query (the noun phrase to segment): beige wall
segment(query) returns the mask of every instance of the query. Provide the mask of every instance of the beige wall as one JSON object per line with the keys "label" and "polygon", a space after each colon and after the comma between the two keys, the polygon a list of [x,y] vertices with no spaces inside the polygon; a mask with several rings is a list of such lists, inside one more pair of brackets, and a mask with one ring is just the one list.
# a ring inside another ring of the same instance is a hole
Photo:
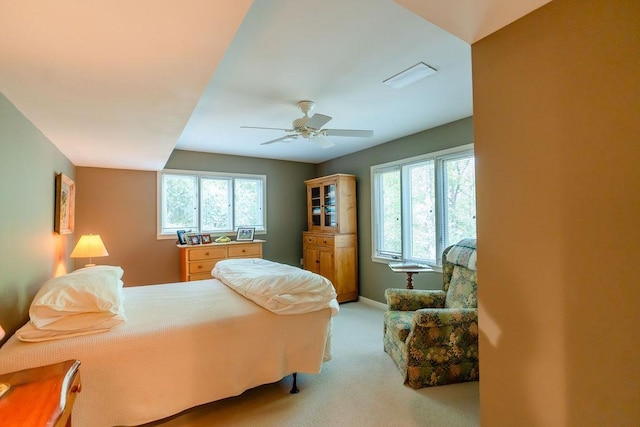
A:
{"label": "beige wall", "polygon": [[[178,251],[173,240],[156,240],[156,173],[151,171],[141,171],[110,169],[78,167],[76,172],[77,178],[77,217],[76,242],[82,234],[100,234],[109,253],[108,257],[93,259],[95,263],[121,266],[125,272],[123,280],[127,286],[176,282],[180,280],[179,271],[180,267]],[[79,268],[88,263],[88,259],[76,259],[75,267]]]}
{"label": "beige wall", "polygon": [[71,271],[74,267],[67,257],[72,249],[74,235],[59,235],[53,231],[55,200],[55,175],[61,172],[73,179],[75,175],[73,164],[26,118],[17,109],[4,95],[0,94],[0,323],[9,335],[28,320],[28,309],[33,297],[44,281],[51,277]]}
{"label": "beige wall", "polygon": [[474,124],[477,171],[479,297],[485,311],[480,313],[481,413],[483,426],[628,426],[640,424],[640,309],[640,270],[638,260],[640,236],[640,44],[640,1],[557,0],[473,45]]}

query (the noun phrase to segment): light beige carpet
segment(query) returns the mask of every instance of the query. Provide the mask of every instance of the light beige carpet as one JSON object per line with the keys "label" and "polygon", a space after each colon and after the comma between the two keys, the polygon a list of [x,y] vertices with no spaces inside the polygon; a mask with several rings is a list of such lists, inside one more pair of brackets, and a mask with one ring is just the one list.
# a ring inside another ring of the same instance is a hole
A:
{"label": "light beige carpet", "polygon": [[298,375],[299,394],[290,394],[291,376],[273,384],[266,385],[247,391],[240,396],[196,407],[168,419],[145,425],[168,427],[242,426],[451,426],[462,427],[479,425],[479,403],[478,382],[463,383],[415,390],[403,385],[403,378],[389,356],[383,351],[382,336],[382,320],[383,310],[360,302],[342,304],[339,315],[334,319],[333,344],[333,359],[325,363],[319,375]]}

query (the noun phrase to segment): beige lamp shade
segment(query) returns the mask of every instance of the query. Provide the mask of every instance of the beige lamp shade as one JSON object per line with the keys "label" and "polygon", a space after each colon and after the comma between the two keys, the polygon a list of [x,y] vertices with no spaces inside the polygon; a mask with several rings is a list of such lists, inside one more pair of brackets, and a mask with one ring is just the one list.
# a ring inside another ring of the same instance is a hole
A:
{"label": "beige lamp shade", "polygon": [[89,258],[89,264],[85,265],[86,267],[95,266],[92,262],[92,257],[103,257],[109,255],[101,239],[100,235],[88,234],[90,235],[82,235],[75,247],[70,256],[72,258]]}

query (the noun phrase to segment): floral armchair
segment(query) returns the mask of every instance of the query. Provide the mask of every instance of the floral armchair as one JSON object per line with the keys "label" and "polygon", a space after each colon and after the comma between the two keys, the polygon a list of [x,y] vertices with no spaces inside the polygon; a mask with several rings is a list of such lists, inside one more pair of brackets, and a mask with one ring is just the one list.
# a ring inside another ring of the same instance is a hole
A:
{"label": "floral armchair", "polygon": [[465,239],[445,249],[443,253],[443,270],[444,290],[386,289],[385,294],[388,307],[384,317],[384,350],[389,354],[404,376],[405,383],[416,389],[425,387],[479,379],[476,259],[476,239]]}

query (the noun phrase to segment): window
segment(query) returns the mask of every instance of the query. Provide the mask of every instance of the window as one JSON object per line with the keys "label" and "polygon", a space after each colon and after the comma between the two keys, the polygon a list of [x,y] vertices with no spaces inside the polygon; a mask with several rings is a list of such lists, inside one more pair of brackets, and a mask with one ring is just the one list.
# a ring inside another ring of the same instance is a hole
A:
{"label": "window", "polygon": [[472,146],[468,145],[463,147],[371,167],[372,187],[372,257],[374,261],[385,262],[400,260],[440,265],[440,257],[445,247],[464,238],[472,238],[476,237],[475,182],[475,164]]}
{"label": "window", "polygon": [[175,236],[177,230],[183,229],[194,232],[204,232],[218,234],[234,233],[238,227],[255,227],[256,232],[266,232],[266,175],[225,174],[208,172],[165,170],[158,173],[158,237]]}

